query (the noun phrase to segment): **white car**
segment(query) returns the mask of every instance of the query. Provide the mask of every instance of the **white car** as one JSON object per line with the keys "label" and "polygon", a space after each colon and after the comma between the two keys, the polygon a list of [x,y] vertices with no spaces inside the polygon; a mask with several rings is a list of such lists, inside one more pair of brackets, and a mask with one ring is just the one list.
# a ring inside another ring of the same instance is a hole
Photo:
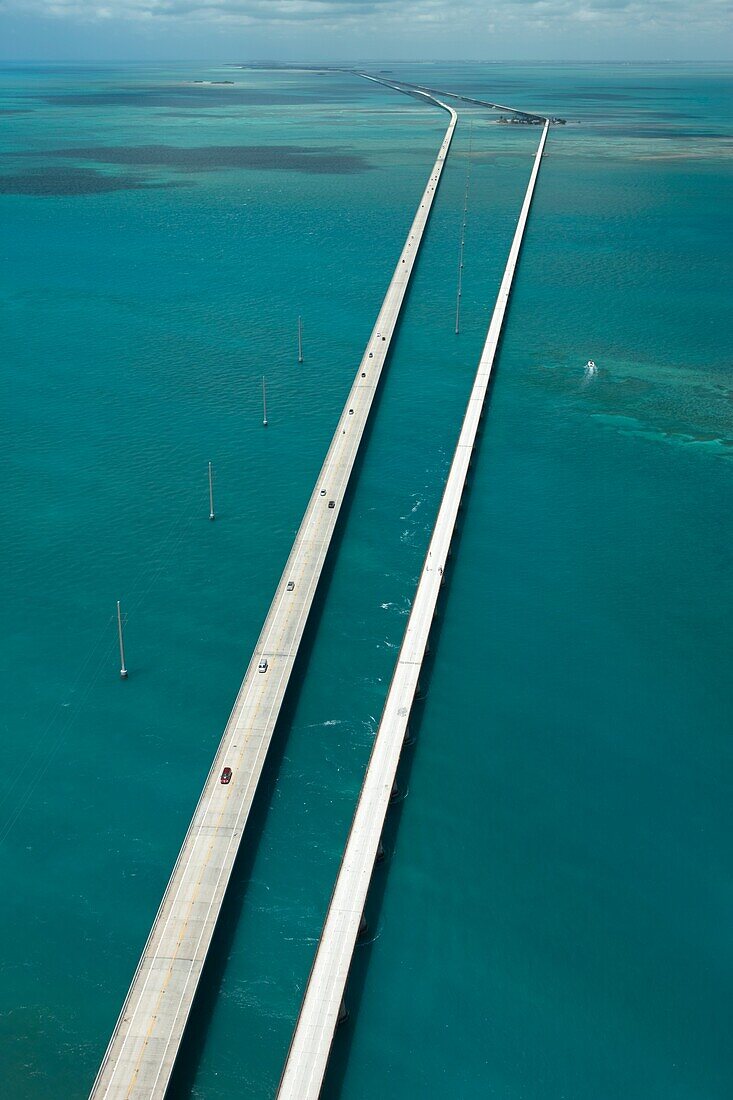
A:
{"label": "white car", "polygon": [[263,658],[259,661],[258,670],[259,673],[265,673],[268,668],[268,662],[267,658]]}

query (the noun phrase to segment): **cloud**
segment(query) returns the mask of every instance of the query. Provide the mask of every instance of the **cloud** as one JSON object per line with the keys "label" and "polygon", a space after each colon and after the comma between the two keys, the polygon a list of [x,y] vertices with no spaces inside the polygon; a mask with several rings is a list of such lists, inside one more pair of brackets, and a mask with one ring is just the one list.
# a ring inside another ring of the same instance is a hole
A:
{"label": "cloud", "polygon": [[327,29],[352,28],[377,29],[396,24],[408,25],[412,22],[435,26],[507,29],[543,30],[590,26],[598,30],[681,30],[693,23],[695,29],[726,32],[730,28],[731,0],[695,0],[694,7],[681,0],[493,0],[374,0],[0,0],[1,11],[79,22],[103,24],[118,21],[165,24],[175,21],[191,24],[258,26],[309,25]]}

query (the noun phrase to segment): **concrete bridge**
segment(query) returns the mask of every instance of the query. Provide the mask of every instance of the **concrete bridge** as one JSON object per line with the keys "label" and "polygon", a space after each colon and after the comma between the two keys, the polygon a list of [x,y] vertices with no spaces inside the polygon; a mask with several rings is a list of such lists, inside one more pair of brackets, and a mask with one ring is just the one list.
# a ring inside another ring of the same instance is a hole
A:
{"label": "concrete bridge", "polygon": [[[449,113],[450,121],[343,410],[206,781],[91,1092],[91,1100],[159,1100],[165,1095],[273,734],[394,333],[454,133],[458,115],[447,104],[427,93],[421,93],[429,102]],[[221,781],[224,769],[231,769],[230,782]]]}
{"label": "concrete bridge", "polygon": [[321,1090],[337,1023],[345,1014],[345,988],[390,801],[426,649],[485,400],[550,123],[545,121],[519,218],[436,521],[373,748],[312,969],[277,1094],[277,1100],[317,1100]]}

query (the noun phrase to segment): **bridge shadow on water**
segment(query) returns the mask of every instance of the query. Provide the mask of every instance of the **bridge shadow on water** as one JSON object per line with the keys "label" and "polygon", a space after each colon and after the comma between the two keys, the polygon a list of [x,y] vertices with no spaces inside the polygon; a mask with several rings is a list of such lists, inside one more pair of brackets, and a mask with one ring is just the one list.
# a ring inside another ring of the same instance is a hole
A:
{"label": "bridge shadow on water", "polygon": [[[420,737],[428,687],[437,658],[444,621],[444,611],[453,583],[453,564],[459,550],[467,507],[471,493],[479,446],[490,407],[498,368],[495,364],[476,439],[476,446],[469,469],[451,543],[451,554],[444,572],[444,580],[429,637],[429,650],[424,659],[420,675],[420,690],[411,709],[409,725],[410,737],[402,751],[397,773],[397,783],[401,797],[388,810],[382,837],[385,854],[384,860],[375,867],[365,907],[367,930],[361,942],[357,942],[348,978],[345,997],[349,1017],[336,1030],[320,1100],[339,1100],[342,1094],[352,1042],[358,1022],[371,956],[378,938],[380,914],[387,886],[391,854],[394,850],[396,837],[409,795],[409,782],[415,756],[420,750]],[[401,981],[398,973],[393,976],[396,984]]]}

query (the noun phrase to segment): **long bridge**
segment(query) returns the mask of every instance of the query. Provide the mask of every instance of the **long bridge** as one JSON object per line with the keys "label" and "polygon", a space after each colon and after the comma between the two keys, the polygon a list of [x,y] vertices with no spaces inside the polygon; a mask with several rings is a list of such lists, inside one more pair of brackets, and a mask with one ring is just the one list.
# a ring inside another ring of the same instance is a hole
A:
{"label": "long bridge", "polygon": [[[457,123],[456,111],[429,93],[419,94],[451,117],[420,202],[286,564],[141,957],[90,1094],[90,1100],[160,1100],[165,1095],[280,711],[400,313]],[[230,782],[222,782],[224,769],[231,769]]]}
{"label": "long bridge", "polygon": [[395,786],[396,774],[427,645],[486,396],[550,124],[545,120],[529,181],[437,517],[351,827],[277,1094],[277,1100],[317,1100],[321,1091],[337,1022],[345,1015],[345,990],[390,799]]}
{"label": "long bridge", "polygon": [[[493,110],[503,110],[527,120],[543,125],[548,121],[547,116],[530,111],[495,102],[468,96],[464,94],[401,81],[395,80],[388,85],[396,90],[406,92],[410,91],[432,96],[446,96],[452,99],[456,99],[467,104]],[[363,76],[368,74],[358,73]]]}

